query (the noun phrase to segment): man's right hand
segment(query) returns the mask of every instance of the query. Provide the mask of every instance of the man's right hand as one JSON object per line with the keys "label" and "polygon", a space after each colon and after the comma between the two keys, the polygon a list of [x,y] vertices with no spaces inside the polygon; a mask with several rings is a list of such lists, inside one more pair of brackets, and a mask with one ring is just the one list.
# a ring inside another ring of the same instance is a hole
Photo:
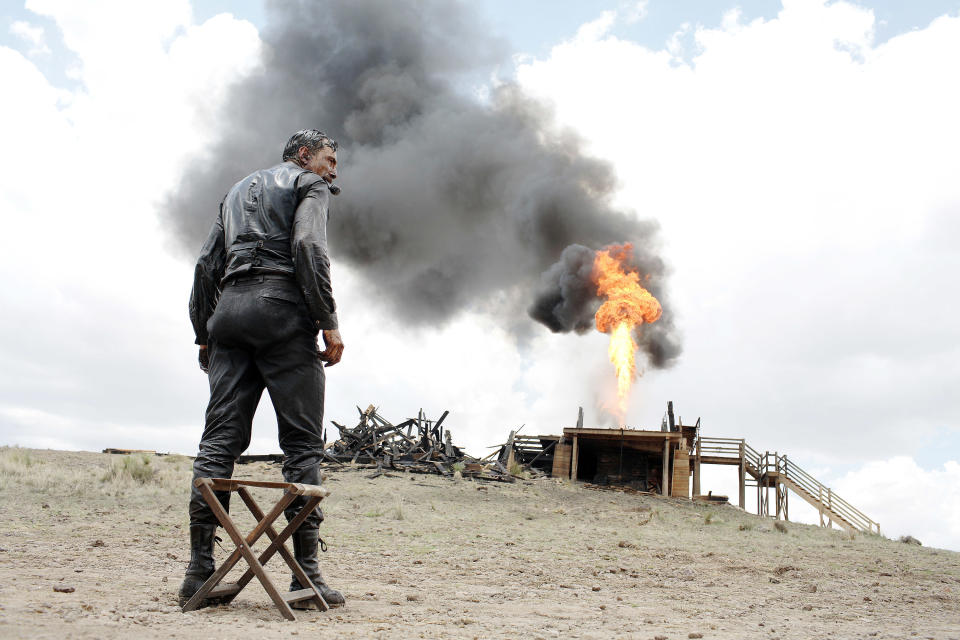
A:
{"label": "man's right hand", "polygon": [[339,331],[335,330],[323,330],[322,333],[324,342],[326,349],[318,353],[318,357],[325,362],[327,367],[337,364],[341,359],[344,348],[344,345],[341,337]]}

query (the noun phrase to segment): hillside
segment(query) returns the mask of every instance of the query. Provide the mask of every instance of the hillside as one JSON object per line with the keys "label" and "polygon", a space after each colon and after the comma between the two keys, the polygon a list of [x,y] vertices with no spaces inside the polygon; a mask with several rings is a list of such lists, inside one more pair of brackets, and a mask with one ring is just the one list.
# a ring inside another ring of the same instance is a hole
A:
{"label": "hillside", "polygon": [[[181,614],[175,597],[188,556],[186,503],[191,461],[183,456],[150,457],[148,463],[103,454],[2,448],[0,452],[0,638],[224,637],[259,638],[293,634],[335,638],[572,638],[954,638],[960,638],[960,554],[788,522],[784,534],[773,523],[731,507],[694,504],[689,501],[592,490],[552,479],[503,484],[449,479],[434,475],[400,474],[369,479],[369,470],[332,471],[322,533],[330,548],[321,559],[328,582],[345,592],[348,606],[329,612],[298,612],[298,622],[284,622],[256,581],[230,606]],[[238,466],[238,477],[280,480],[279,466],[261,463]],[[239,499],[231,506],[247,531],[254,523]],[[277,557],[267,565],[284,589],[288,579]],[[263,506],[271,493],[254,492]],[[54,587],[74,587],[71,593],[55,592]]]}

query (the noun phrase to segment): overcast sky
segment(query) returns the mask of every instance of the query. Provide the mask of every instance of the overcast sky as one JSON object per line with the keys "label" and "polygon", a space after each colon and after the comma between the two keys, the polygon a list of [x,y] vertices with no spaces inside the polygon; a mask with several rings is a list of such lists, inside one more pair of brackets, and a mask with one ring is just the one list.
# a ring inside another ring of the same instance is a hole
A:
{"label": "overcast sky", "polygon": [[[956,281],[960,263],[960,93],[955,72],[960,53],[960,2],[719,1],[562,2],[546,14],[542,3],[480,2],[480,18],[515,51],[510,66],[494,68],[464,89],[482,97],[485,84],[511,78],[555,110],[553,125],[577,130],[591,154],[613,162],[619,179],[618,202],[642,219],[657,219],[685,353],[671,370],[647,371],[634,388],[628,424],[657,429],[668,399],[687,423],[701,417],[705,436],[745,437],[755,449],[782,451],[877,521],[888,535],[911,533],[930,545],[960,549],[960,335]],[[174,251],[160,203],[207,141],[228,84],[257,70],[268,9],[256,2],[90,2],[33,0],[0,14],[0,62],[6,93],[0,109],[0,207],[6,238],[0,266],[0,444],[88,450],[125,446],[194,454],[202,427],[207,381],[198,368],[186,307],[193,265]],[[584,405],[588,424],[604,423],[597,401],[615,384],[603,334],[553,335],[538,325],[522,345],[493,317],[462,314],[441,328],[412,330],[393,321],[351,270],[335,263],[333,275],[346,349],[343,363],[329,370],[326,419],[353,424],[357,405],[378,404],[385,416],[399,421],[423,408],[432,417],[448,408],[455,442],[480,456],[522,423],[525,433],[559,433]],[[277,452],[275,420],[265,398],[250,451]],[[731,474],[724,468],[707,476],[718,492],[731,491]]]}

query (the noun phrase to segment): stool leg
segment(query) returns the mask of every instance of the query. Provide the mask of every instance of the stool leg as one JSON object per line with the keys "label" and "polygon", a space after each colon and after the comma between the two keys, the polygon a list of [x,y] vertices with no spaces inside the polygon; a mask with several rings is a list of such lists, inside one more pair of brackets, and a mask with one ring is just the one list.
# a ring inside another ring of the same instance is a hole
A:
{"label": "stool leg", "polygon": [[[276,549],[302,585],[310,584],[316,595],[314,599],[321,611],[327,611],[330,607],[317,588],[311,584],[308,577],[282,541]],[[265,517],[262,511],[245,488],[240,486],[238,493],[251,512],[258,521]],[[272,541],[276,542],[279,536],[272,526],[268,526],[266,532]],[[261,555],[261,563],[265,561]]]}
{"label": "stool leg", "polygon": [[[242,557],[241,550],[237,547],[194,595],[181,609],[186,612],[198,609],[211,590],[223,579]],[[223,508],[211,488],[212,483],[210,479],[202,478],[195,481],[195,485],[208,502],[221,524],[226,529],[225,521],[229,522],[231,526],[236,529],[228,514]],[[248,546],[254,544],[262,534],[266,524],[279,516],[294,497],[287,493],[271,510],[266,523],[259,523],[247,537]],[[204,492],[200,486],[205,486],[208,490]],[[240,586],[241,590],[249,580],[249,579]]]}
{"label": "stool leg", "polygon": [[[213,511],[249,566],[284,617],[289,620],[296,619],[290,607],[267,574],[250,547],[220,503],[213,492],[209,483],[202,483],[199,488]],[[261,521],[249,536],[256,540],[264,531],[269,522]]]}
{"label": "stool leg", "polygon": [[[259,557],[260,562],[265,564],[278,550],[296,529],[302,524],[303,520],[307,517],[309,509],[305,508],[282,530],[264,552]],[[249,582],[254,575],[251,569],[248,569],[237,582],[241,587]],[[314,497],[310,499],[308,506],[315,507],[323,498]],[[269,526],[271,516],[267,515],[267,526]],[[275,513],[273,509],[270,514]]]}

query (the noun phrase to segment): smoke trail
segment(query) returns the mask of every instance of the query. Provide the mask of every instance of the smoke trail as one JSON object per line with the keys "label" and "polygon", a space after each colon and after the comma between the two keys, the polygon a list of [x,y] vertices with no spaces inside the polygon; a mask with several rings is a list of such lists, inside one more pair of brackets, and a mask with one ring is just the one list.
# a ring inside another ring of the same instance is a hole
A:
{"label": "smoke trail", "polygon": [[[583,253],[616,242],[633,241],[637,263],[651,279],[651,290],[663,301],[663,263],[656,254],[656,225],[610,207],[615,181],[610,165],[581,154],[576,136],[551,130],[551,114],[512,85],[497,86],[486,101],[458,91],[470,74],[483,73],[505,58],[501,44],[485,33],[478,18],[467,5],[443,0],[330,0],[319,6],[310,2],[276,2],[269,5],[270,26],[264,31],[263,71],[235,85],[219,120],[218,142],[192,164],[166,203],[179,244],[192,254],[203,242],[220,198],[234,182],[256,168],[278,162],[282,145],[292,132],[303,127],[319,127],[339,140],[342,195],[335,201],[329,231],[334,259],[350,264],[402,320],[421,324],[442,322],[465,309],[488,309],[493,298],[526,298],[531,316],[555,331],[584,330],[584,317],[597,299],[582,268]],[[654,366],[665,366],[680,352],[668,320],[641,338]]]}

